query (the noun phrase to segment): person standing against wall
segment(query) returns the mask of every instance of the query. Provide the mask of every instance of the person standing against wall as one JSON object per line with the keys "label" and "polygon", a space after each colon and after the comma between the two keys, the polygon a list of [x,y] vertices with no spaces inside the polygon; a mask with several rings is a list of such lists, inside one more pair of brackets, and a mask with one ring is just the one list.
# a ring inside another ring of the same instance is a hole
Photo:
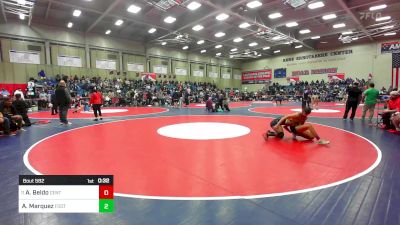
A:
{"label": "person standing against wall", "polygon": [[374,115],[375,105],[376,105],[379,94],[379,92],[378,90],[373,87],[375,87],[374,83],[370,83],[369,86],[369,87],[363,94],[363,98],[364,104],[362,114],[362,120],[365,120],[366,112],[369,111],[369,121],[370,125],[372,123],[372,119]]}
{"label": "person standing against wall", "polygon": [[352,110],[350,118],[353,122],[354,116],[355,118],[356,111],[361,99],[362,92],[358,86],[359,85],[358,82],[354,82],[352,86],[347,89],[347,93],[348,97],[347,97],[345,113],[344,114],[343,119],[346,120],[348,116],[350,109]]}
{"label": "person standing against wall", "polygon": [[94,113],[95,118],[94,121],[98,121],[98,116],[100,116],[100,120],[102,120],[101,105],[102,107],[103,102],[103,98],[102,93],[98,91],[96,87],[95,87],[92,94],[91,93],[90,99],[90,103],[92,106]]}
{"label": "person standing against wall", "polygon": [[56,101],[59,109],[59,113],[60,123],[62,125],[70,125],[73,123],[68,122],[67,118],[68,110],[72,101],[71,98],[70,93],[66,86],[66,84],[64,80],[61,80],[55,92]]}

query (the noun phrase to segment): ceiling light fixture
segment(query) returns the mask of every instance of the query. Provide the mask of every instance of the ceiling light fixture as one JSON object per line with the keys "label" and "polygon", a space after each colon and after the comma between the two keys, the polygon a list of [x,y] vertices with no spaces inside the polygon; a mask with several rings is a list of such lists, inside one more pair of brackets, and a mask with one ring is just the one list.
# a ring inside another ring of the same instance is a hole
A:
{"label": "ceiling light fixture", "polygon": [[255,8],[262,6],[262,3],[259,1],[252,1],[246,4],[247,7],[252,9]]}
{"label": "ceiling light fixture", "polygon": [[17,3],[21,5],[25,5],[26,4],[26,0],[17,0]]}
{"label": "ceiling light fixture", "polygon": [[228,17],[229,19],[229,15],[225,14],[226,13],[222,13],[217,16],[216,17],[217,20],[222,21],[227,19]]}
{"label": "ceiling light fixture", "polygon": [[328,20],[337,18],[336,14],[329,14],[322,17],[323,20]]}
{"label": "ceiling light fixture", "polygon": [[151,29],[150,28],[148,32],[150,33],[153,33],[157,31],[157,29],[156,28],[152,28]]}
{"label": "ceiling light fixture", "polygon": [[124,21],[120,19],[118,19],[115,23],[116,26],[121,26],[122,25]]}
{"label": "ceiling light fixture", "polygon": [[360,39],[357,37],[355,37],[351,39],[354,41]]}
{"label": "ceiling light fixture", "polygon": [[271,39],[273,40],[279,40],[283,38],[280,36],[276,36]]}
{"label": "ceiling light fixture", "polygon": [[221,56],[221,53],[216,53],[216,56]]}
{"label": "ceiling light fixture", "polygon": [[320,39],[320,36],[314,36],[312,37],[311,38],[311,39],[316,40],[316,39]]}
{"label": "ceiling light fixture", "polygon": [[247,28],[251,26],[249,23],[245,22],[241,24],[240,23],[239,28],[245,29],[243,28]]}
{"label": "ceiling light fixture", "polygon": [[20,12],[19,17],[22,21],[23,20],[25,19],[25,14],[21,13]]}
{"label": "ceiling light fixture", "polygon": [[171,16],[169,16],[165,18],[164,21],[166,23],[174,23],[176,20],[176,18]]}
{"label": "ceiling light fixture", "polygon": [[383,5],[374,6],[369,8],[370,11],[374,11],[382,9],[387,8],[387,5],[385,4],[381,4]]}
{"label": "ceiling light fixture", "polygon": [[346,31],[348,32],[343,32],[342,35],[348,35],[353,34],[353,31]]}
{"label": "ceiling light fixture", "polygon": [[137,6],[133,4],[131,5],[127,8],[127,10],[128,12],[136,14],[137,13],[140,11],[141,11],[141,7]]}
{"label": "ceiling light fixture", "polygon": [[204,40],[200,40],[196,43],[199,45],[203,44],[205,41]]}
{"label": "ceiling light fixture", "polygon": [[75,17],[79,17],[81,14],[81,10],[79,10],[75,9],[73,12],[73,16]]}
{"label": "ceiling light fixture", "polygon": [[382,27],[379,29],[390,29],[394,28],[394,25],[390,25]]}
{"label": "ceiling light fixture", "polygon": [[282,17],[282,14],[278,12],[270,14],[269,15],[268,17],[271,19],[276,19]]}
{"label": "ceiling light fixture", "polygon": [[186,50],[190,47],[186,46],[185,46],[181,49]]}
{"label": "ceiling light fixture", "polygon": [[199,8],[200,6],[201,8],[201,4],[195,1],[191,2],[187,7],[189,9],[193,11]]}
{"label": "ceiling light fixture", "polygon": [[239,37],[237,39],[236,37],[233,41],[237,43],[243,41],[243,39]]}
{"label": "ceiling light fixture", "polygon": [[318,1],[316,2],[310,3],[308,6],[309,9],[315,9],[320,8],[325,6],[325,5],[322,1]]}
{"label": "ceiling light fixture", "polygon": [[234,52],[238,51],[238,49],[236,48],[234,48],[229,51]]}
{"label": "ceiling light fixture", "polygon": [[205,53],[207,51],[205,50],[201,50],[201,53]]}
{"label": "ceiling light fixture", "polygon": [[73,27],[73,23],[71,22],[70,21],[67,25],[68,28],[72,28]]}
{"label": "ceiling light fixture", "polygon": [[299,45],[295,46],[296,49],[301,48],[304,46],[302,45]]}
{"label": "ceiling light fixture", "polygon": [[222,47],[222,45],[216,45],[215,48],[218,49]]}
{"label": "ceiling light fixture", "polygon": [[290,22],[286,24],[286,27],[293,27],[298,26],[298,23],[296,22]]}
{"label": "ceiling light fixture", "polygon": [[192,28],[194,31],[199,31],[203,29],[204,27],[201,25],[197,25]]}
{"label": "ceiling light fixture", "polygon": [[258,45],[258,43],[254,42],[253,42],[248,45],[251,47],[253,47]]}
{"label": "ceiling light fixture", "polygon": [[384,16],[386,17],[382,17],[376,18],[376,20],[377,22],[389,20],[391,19],[391,16]]}
{"label": "ceiling light fixture", "polygon": [[393,36],[397,34],[396,32],[392,32],[388,33],[385,33],[384,36]]}
{"label": "ceiling light fixture", "polygon": [[108,30],[104,33],[107,35],[109,35],[111,32],[111,30]]}
{"label": "ceiling light fixture", "polygon": [[336,28],[341,28],[346,27],[346,24],[344,23],[341,23],[333,25],[333,28],[338,29]]}
{"label": "ceiling light fixture", "polygon": [[219,38],[224,36],[227,35],[223,32],[219,32],[215,34],[215,37]]}
{"label": "ceiling light fixture", "polygon": [[162,42],[161,45],[163,45],[163,46],[167,44],[167,42]]}
{"label": "ceiling light fixture", "polygon": [[269,50],[271,48],[268,46],[266,47],[264,47],[263,50]]}
{"label": "ceiling light fixture", "polygon": [[280,53],[282,51],[278,50],[276,50],[274,51],[275,55],[276,53]]}
{"label": "ceiling light fixture", "polygon": [[304,30],[300,30],[299,33],[302,34],[307,34],[311,32],[309,29],[302,29]]}

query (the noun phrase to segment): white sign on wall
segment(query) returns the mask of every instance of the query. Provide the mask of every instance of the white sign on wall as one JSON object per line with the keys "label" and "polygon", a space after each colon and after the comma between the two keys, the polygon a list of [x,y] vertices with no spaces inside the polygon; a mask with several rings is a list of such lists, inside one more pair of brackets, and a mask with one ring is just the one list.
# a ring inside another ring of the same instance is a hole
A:
{"label": "white sign on wall", "polygon": [[193,76],[198,77],[204,77],[204,71],[202,70],[193,70]]}
{"label": "white sign on wall", "polygon": [[144,66],[143,64],[135,63],[129,63],[128,61],[127,66],[127,70],[133,72],[144,72]]}
{"label": "white sign on wall", "polygon": [[175,75],[186,76],[187,74],[187,69],[183,68],[175,68]]}
{"label": "white sign on wall", "polygon": [[154,66],[153,67],[153,73],[162,74],[167,74],[168,72],[168,68],[166,66],[160,65],[156,65]]}
{"label": "white sign on wall", "polygon": [[96,68],[98,69],[115,70],[116,70],[116,61],[110,60],[96,60]]}
{"label": "white sign on wall", "polygon": [[210,71],[209,73],[209,77],[214,78],[218,78],[218,72],[216,72]]}
{"label": "white sign on wall", "polygon": [[82,67],[82,61],[80,57],[74,56],[66,56],[60,55],[57,57],[58,65],[61,66],[78,67]]}
{"label": "white sign on wall", "polygon": [[222,73],[222,78],[225,79],[230,79],[231,77],[230,73]]}
{"label": "white sign on wall", "polygon": [[40,64],[40,52],[31,52],[21,51],[11,50],[9,51],[10,61],[11,63],[15,63],[32,64]]}
{"label": "white sign on wall", "polygon": [[237,80],[241,80],[242,76],[240,74],[236,74],[235,76],[234,74],[234,79]]}

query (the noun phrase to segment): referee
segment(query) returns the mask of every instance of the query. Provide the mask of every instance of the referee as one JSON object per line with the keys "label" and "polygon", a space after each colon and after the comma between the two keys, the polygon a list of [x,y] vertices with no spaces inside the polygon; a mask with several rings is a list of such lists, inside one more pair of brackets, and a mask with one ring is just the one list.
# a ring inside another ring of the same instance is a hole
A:
{"label": "referee", "polygon": [[357,109],[361,99],[362,92],[358,86],[359,84],[358,82],[354,82],[352,86],[347,89],[348,98],[347,99],[345,112],[343,118],[345,120],[347,119],[350,109],[352,109],[350,120],[353,120],[355,116],[356,112]]}

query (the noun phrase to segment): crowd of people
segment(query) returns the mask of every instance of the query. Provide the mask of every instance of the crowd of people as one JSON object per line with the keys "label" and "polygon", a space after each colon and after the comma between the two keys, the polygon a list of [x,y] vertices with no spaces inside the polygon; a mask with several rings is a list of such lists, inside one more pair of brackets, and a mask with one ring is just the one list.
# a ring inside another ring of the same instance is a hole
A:
{"label": "crowd of people", "polygon": [[233,89],[219,89],[214,83],[167,81],[158,81],[143,79],[122,79],[118,77],[111,79],[103,79],[99,77],[83,77],[74,76],[70,77],[58,75],[52,78],[29,79],[27,90],[16,90],[13,94],[1,89],[0,112],[0,127],[4,134],[10,134],[10,131],[20,130],[24,126],[31,126],[28,115],[28,111],[32,104],[38,105],[39,109],[46,109],[51,108],[51,114],[59,114],[61,124],[70,125],[66,115],[71,105],[76,113],[82,104],[85,110],[93,109],[95,120],[102,119],[101,106],[145,106],[152,105],[179,108],[187,106],[191,103],[205,103],[205,110],[210,112],[225,111],[230,111],[229,102],[236,101],[271,100],[281,104],[283,100],[296,101],[301,101],[303,108],[309,107],[317,110],[319,101],[328,102],[341,101],[346,102],[346,109],[343,119],[347,119],[348,115],[351,109],[350,119],[354,120],[356,108],[361,102],[365,102],[362,116],[363,120],[369,110],[369,119],[371,123],[376,103],[381,95],[390,95],[390,99],[386,99],[387,108],[382,114],[382,118],[385,128],[399,128],[399,121],[400,101],[397,90],[393,88],[376,90],[371,82],[363,80],[353,79],[325,81],[298,82],[287,85],[281,85],[277,83],[267,83],[263,89],[255,92],[242,91]]}

